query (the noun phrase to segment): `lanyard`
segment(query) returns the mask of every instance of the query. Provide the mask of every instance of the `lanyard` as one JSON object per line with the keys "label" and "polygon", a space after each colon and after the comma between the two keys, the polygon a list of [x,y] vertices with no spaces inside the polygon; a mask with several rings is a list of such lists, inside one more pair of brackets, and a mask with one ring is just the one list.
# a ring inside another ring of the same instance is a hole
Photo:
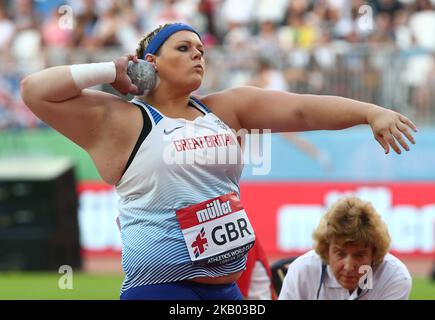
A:
{"label": "lanyard", "polygon": [[319,297],[320,293],[324,280],[326,274],[326,270],[327,266],[326,263],[322,263],[321,272],[321,274],[319,286],[317,292],[317,300],[319,300]]}

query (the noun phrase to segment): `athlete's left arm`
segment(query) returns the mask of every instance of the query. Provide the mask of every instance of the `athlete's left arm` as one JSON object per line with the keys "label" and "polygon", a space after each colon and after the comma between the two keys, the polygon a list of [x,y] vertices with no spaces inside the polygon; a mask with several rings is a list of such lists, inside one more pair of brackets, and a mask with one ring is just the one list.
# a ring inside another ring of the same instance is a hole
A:
{"label": "athlete's left arm", "polygon": [[412,143],[416,143],[409,129],[416,131],[416,126],[406,117],[394,111],[372,104],[335,96],[309,95],[268,90],[252,87],[240,87],[227,90],[205,97],[212,104],[226,109],[234,113],[240,128],[249,129],[270,129],[274,132],[284,132],[318,130],[338,130],[361,124],[369,124],[376,139],[384,149],[386,154],[390,152],[390,145],[397,153],[401,153],[398,143],[406,150],[410,150],[404,136]]}

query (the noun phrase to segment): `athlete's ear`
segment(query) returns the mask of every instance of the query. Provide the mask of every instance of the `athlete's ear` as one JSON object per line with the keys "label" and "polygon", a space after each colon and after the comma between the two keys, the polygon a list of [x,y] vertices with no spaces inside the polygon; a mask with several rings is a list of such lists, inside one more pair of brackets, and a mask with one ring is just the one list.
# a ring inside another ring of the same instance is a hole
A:
{"label": "athlete's ear", "polygon": [[147,53],[144,60],[152,64],[156,70],[156,56],[152,54],[148,53]]}

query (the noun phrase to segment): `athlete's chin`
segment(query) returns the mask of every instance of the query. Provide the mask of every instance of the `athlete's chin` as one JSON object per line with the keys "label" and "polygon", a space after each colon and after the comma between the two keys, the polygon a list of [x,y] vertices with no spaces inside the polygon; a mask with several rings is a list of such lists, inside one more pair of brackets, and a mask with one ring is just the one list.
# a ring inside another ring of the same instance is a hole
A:
{"label": "athlete's chin", "polygon": [[192,77],[187,85],[190,91],[195,91],[201,86],[202,82],[202,76],[200,77]]}
{"label": "athlete's chin", "polygon": [[201,86],[202,82],[202,76],[196,75],[193,76],[191,75],[187,77],[185,77],[181,80],[177,81],[173,81],[172,84],[177,90],[181,90],[184,92],[191,92],[195,91]]}

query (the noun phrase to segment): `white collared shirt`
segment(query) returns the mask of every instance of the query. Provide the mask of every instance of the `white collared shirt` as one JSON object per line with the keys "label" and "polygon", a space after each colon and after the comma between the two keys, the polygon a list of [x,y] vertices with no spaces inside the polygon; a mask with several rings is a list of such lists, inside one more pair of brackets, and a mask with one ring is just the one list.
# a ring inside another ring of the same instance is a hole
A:
{"label": "white collared shirt", "polygon": [[[412,279],[405,265],[399,259],[388,253],[384,258],[382,264],[373,271],[372,289],[363,289],[359,295],[358,299],[365,300],[406,300],[409,296],[412,284]],[[322,261],[319,255],[312,250],[296,259],[289,267],[279,296],[279,300],[316,300],[320,282],[322,266]],[[319,295],[319,300],[346,300],[356,298],[356,292],[351,296],[348,290],[342,287],[337,281],[328,264]]]}

